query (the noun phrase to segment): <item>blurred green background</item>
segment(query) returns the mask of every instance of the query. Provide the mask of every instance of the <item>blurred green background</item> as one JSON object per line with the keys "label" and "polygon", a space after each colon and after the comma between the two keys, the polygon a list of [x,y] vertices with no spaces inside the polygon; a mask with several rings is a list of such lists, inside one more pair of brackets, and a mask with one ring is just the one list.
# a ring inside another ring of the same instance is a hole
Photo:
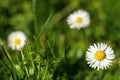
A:
{"label": "blurred green background", "polygon": [[[51,61],[53,59],[58,59],[61,61],[58,65],[54,70],[52,78],[54,80],[85,80],[83,79],[90,80],[120,80],[120,58],[119,60],[120,54],[120,1],[118,0],[66,0],[0,0],[0,37],[7,47],[7,36],[8,36],[10,32],[14,31],[19,30],[23,31],[28,37],[28,41],[30,41],[31,46],[34,45],[34,35],[36,36],[42,28],[50,14],[52,14],[52,16],[48,22],[40,37],[40,42],[38,42],[40,45],[41,49],[41,53],[49,53],[48,49],[49,45],[47,44],[47,40],[49,40],[50,45],[55,56],[55,58],[51,57]],[[114,50],[116,56],[112,66],[107,70],[96,71],[89,67],[89,66],[85,60],[85,53],[90,44],[96,43],[98,42],[104,42],[111,46]],[[82,29],[79,30],[75,29],[70,29],[66,22],[66,20],[69,14],[80,9],[86,10],[90,14],[91,22],[89,26],[89,27]],[[0,51],[0,55],[1,61],[5,61],[1,48]],[[0,77],[2,77],[2,72],[4,72],[2,66],[0,66]],[[67,58],[67,61],[62,60],[64,56]],[[9,47],[8,50],[10,50]]]}

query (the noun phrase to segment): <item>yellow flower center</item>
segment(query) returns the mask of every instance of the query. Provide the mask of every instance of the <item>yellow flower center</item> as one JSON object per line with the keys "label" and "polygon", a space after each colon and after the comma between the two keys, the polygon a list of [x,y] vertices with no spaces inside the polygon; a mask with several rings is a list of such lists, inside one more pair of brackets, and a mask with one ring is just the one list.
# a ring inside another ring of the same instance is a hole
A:
{"label": "yellow flower center", "polygon": [[96,51],[96,53],[94,55],[95,59],[96,59],[100,61],[104,59],[105,57],[105,53],[101,50],[100,50]]}
{"label": "yellow flower center", "polygon": [[75,21],[77,23],[81,23],[82,22],[82,18],[81,17],[77,17]]}
{"label": "yellow flower center", "polygon": [[16,38],[14,41],[15,46],[16,45],[19,45],[21,43],[21,39],[20,38]]}

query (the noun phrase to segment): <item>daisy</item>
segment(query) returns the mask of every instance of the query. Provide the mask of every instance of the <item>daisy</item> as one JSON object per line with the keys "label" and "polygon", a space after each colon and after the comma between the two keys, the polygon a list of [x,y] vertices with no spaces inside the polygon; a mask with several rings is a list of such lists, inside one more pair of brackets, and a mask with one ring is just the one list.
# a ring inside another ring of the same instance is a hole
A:
{"label": "daisy", "polygon": [[14,31],[16,32],[12,32],[8,37],[8,46],[11,47],[12,50],[19,50],[24,47],[25,43],[26,37],[24,33],[20,31]]}
{"label": "daisy", "polygon": [[112,62],[114,61],[112,61],[115,57],[114,51],[113,51],[111,47],[106,44],[102,43],[98,43],[96,46],[96,44],[92,45],[88,48],[88,51],[86,51],[86,59],[88,62],[89,66],[93,68],[98,70],[101,69],[107,69],[111,64],[112,66]]}
{"label": "daisy", "polygon": [[89,12],[87,12],[83,10],[79,10],[74,12],[68,16],[67,22],[71,29],[75,28],[79,29],[83,27],[87,27],[90,23],[90,17],[88,13]]}

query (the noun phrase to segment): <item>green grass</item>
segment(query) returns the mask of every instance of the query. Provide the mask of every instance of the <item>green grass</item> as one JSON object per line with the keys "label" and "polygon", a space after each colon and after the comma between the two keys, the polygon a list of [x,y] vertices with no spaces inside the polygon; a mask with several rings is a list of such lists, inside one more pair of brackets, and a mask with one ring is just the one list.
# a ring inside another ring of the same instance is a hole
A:
{"label": "green grass", "polygon": [[[102,1],[98,0],[97,1],[91,0],[63,0],[59,1],[49,0],[27,0],[23,1],[19,0],[1,0],[0,3],[0,39],[0,46],[1,44],[0,53],[0,79],[3,80],[120,80],[120,61],[119,56],[120,58],[120,48],[119,50],[120,44],[120,33],[119,35],[120,29],[120,25],[119,27],[120,19],[120,15],[119,17],[120,11],[120,4],[119,0],[106,0]],[[112,47],[116,55],[112,65],[106,70],[100,70],[98,71],[89,67],[85,58],[86,51],[90,44],[101,42],[102,42],[106,43]],[[90,26],[79,30],[75,29],[70,29],[68,25],[67,24],[66,20],[69,14],[77,10],[82,9],[88,11],[90,15],[91,21]],[[16,30],[20,30],[22,31],[27,35],[27,39],[26,44],[20,51],[13,51],[8,47],[7,38],[10,32],[14,31],[18,31]]]}

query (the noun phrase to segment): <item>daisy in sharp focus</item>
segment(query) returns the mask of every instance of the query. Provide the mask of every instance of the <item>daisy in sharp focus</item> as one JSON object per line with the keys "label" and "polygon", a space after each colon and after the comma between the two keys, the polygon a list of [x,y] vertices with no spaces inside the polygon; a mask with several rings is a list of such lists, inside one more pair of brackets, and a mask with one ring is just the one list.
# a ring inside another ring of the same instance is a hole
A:
{"label": "daisy in sharp focus", "polygon": [[98,43],[96,46],[96,44],[92,45],[88,48],[88,51],[86,51],[86,59],[88,62],[89,66],[93,68],[98,70],[101,69],[106,69],[111,65],[112,65],[113,60],[115,57],[114,51],[113,51],[111,47],[106,44],[102,43]]}
{"label": "daisy in sharp focus", "polygon": [[90,23],[90,18],[89,13],[83,10],[80,10],[76,11],[69,15],[67,19],[67,22],[71,29],[75,28],[79,29],[85,27],[87,27]]}
{"label": "daisy in sharp focus", "polygon": [[14,31],[16,32],[11,32],[13,33],[9,34],[8,39],[8,46],[11,47],[12,50],[19,50],[24,47],[26,38],[26,36],[23,32],[19,31]]}

